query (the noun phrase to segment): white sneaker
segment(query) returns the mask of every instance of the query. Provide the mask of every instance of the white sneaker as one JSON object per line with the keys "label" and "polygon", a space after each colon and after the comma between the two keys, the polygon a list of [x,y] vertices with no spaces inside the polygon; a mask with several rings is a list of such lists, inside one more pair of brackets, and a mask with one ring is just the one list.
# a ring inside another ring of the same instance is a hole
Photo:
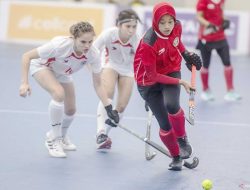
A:
{"label": "white sneaker", "polygon": [[76,149],[76,145],[75,145],[70,141],[69,137],[64,137],[61,142],[63,144],[61,144],[63,149],[69,151],[75,151]]}
{"label": "white sneaker", "polygon": [[99,134],[97,134],[96,139],[96,145],[97,149],[110,149],[112,144],[112,142],[110,138],[109,139],[108,135],[101,133]]}
{"label": "white sneaker", "polygon": [[211,91],[209,89],[205,91],[202,91],[201,95],[201,99],[205,101],[213,101],[215,98]]}
{"label": "white sneaker", "polygon": [[65,152],[64,152],[61,143],[62,145],[62,139],[60,138],[52,139],[49,134],[49,133],[50,132],[46,133],[46,136],[45,145],[49,152],[50,156],[60,158],[65,158],[66,156]]}
{"label": "white sneaker", "polygon": [[241,99],[241,96],[233,90],[229,91],[228,91],[224,97],[225,100],[228,101],[236,101]]}

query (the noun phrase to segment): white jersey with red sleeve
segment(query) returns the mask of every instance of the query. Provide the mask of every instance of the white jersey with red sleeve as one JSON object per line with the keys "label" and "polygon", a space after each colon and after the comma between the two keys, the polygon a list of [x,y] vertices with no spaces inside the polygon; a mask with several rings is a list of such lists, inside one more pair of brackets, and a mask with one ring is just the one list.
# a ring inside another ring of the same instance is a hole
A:
{"label": "white jersey with red sleeve", "polygon": [[73,48],[74,44],[73,38],[68,36],[59,36],[54,38],[49,42],[37,48],[38,53],[41,58],[31,60],[31,67],[30,71],[32,75],[40,69],[45,67],[48,68],[58,75],[70,75],[75,72],[76,72],[84,66],[89,65],[93,73],[98,73],[102,70],[99,51],[94,47],[92,46],[87,53],[88,54],[83,54],[78,57]]}
{"label": "white jersey with red sleeve", "polygon": [[102,32],[94,42],[94,46],[101,51],[102,55],[102,66],[105,68],[111,68],[117,71],[121,75],[133,77],[133,65],[134,55],[137,47],[139,43],[139,39],[138,35],[134,35],[129,39],[127,43],[122,43],[119,37],[119,30],[117,27],[113,27]]}

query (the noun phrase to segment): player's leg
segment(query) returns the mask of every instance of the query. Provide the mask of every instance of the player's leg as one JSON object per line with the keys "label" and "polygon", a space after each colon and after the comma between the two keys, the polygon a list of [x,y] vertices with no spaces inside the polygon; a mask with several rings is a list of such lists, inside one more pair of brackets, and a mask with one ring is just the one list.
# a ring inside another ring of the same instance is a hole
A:
{"label": "player's leg", "polygon": [[235,92],[233,84],[233,68],[230,61],[229,44],[228,46],[227,40],[226,40],[222,42],[224,42],[224,44],[221,48],[217,49],[217,52],[221,59],[224,66],[224,75],[226,83],[227,91],[226,95],[224,97],[225,100],[230,101],[235,101],[241,99],[241,96],[237,93]]}
{"label": "player's leg", "polygon": [[209,48],[208,44],[205,44],[200,41],[199,42],[198,48],[200,51],[203,64],[200,73],[202,85],[202,88],[203,90],[201,94],[201,98],[206,101],[209,101],[214,100],[214,96],[211,91],[209,87],[209,67],[211,59],[212,50]]}
{"label": "player's leg", "polygon": [[[181,157],[185,159],[190,157],[192,153],[192,148],[189,142],[188,141],[186,132],[185,127],[185,118],[183,109],[180,106],[180,89],[181,91],[180,85],[165,85],[163,91],[164,100],[164,104],[166,105],[168,112],[168,116],[167,116],[172,127],[174,131],[179,144]],[[177,72],[176,73],[172,73],[171,76],[176,78],[180,78],[180,74],[181,73]]]}
{"label": "player's leg", "polygon": [[118,111],[120,119],[120,123],[122,119],[123,118],[123,114],[126,107],[127,106],[131,96],[133,88],[134,82],[134,78],[127,76],[119,76],[118,83],[118,92],[117,99],[116,110]]}
{"label": "player's leg", "polygon": [[67,82],[61,83],[63,87],[65,92],[64,111],[64,115],[62,125],[62,145],[65,151],[66,150],[76,150],[76,146],[71,142],[67,133],[70,126],[73,121],[76,110],[75,97],[75,91],[73,81],[69,81],[71,82]]}
{"label": "player's leg", "polygon": [[61,144],[61,124],[63,119],[64,105],[64,90],[60,83],[57,80],[53,72],[47,69],[42,69],[35,73],[33,76],[43,89],[44,89],[51,95],[52,99],[49,104],[49,112],[50,120],[52,128],[52,134],[50,137],[46,137],[46,146],[48,149],[51,156],[56,157],[66,157],[66,155],[63,150]]}
{"label": "player's leg", "polygon": [[[101,101],[100,101],[98,105],[97,112],[97,130],[96,141],[97,149],[107,149],[111,148],[112,141],[111,140],[108,136],[107,133],[110,129],[110,126],[109,126],[105,124],[105,119],[106,121],[107,117],[106,111]],[[108,96],[110,99],[111,102],[112,100],[114,95],[116,83],[118,79],[118,73],[114,70],[110,68],[104,68],[102,72],[102,82],[105,87],[106,91],[107,89]]]}
{"label": "player's leg", "polygon": [[172,127],[168,119],[167,114],[168,112],[166,107],[164,104],[164,100],[162,92],[162,87],[163,85],[158,84],[150,87],[146,87],[138,86],[138,89],[140,93],[143,98],[148,104],[156,119],[160,127],[159,134],[161,140],[165,146],[166,146],[170,153],[173,158],[172,162],[170,164],[170,169],[175,170],[181,170],[182,168],[182,159],[180,156],[180,152],[179,147],[176,136]]}

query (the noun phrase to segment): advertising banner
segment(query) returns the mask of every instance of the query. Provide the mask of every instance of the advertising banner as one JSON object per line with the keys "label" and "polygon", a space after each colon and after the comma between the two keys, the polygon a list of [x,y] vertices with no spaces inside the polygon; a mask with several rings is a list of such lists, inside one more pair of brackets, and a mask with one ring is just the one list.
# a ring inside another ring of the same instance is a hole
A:
{"label": "advertising banner", "polygon": [[46,40],[58,35],[69,35],[69,27],[73,24],[79,21],[87,21],[91,23],[94,27],[97,34],[100,33],[103,28],[103,17],[104,13],[103,9],[99,8],[79,7],[70,7],[54,6],[34,4],[10,4],[9,17],[9,22],[7,31],[9,39],[35,39]]}

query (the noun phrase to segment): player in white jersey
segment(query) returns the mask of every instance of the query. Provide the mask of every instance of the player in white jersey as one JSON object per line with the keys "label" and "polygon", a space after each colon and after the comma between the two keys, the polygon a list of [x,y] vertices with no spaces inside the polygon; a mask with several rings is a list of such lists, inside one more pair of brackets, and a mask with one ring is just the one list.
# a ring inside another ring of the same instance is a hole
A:
{"label": "player in white jersey", "polygon": [[[98,48],[102,53],[103,57],[102,62],[103,70],[102,75],[102,79],[105,84],[105,88],[107,89],[109,98],[113,100],[116,84],[118,92],[117,101],[115,109],[118,111],[120,120],[122,117],[122,115],[129,101],[132,91],[134,82],[133,73],[133,62],[134,56],[137,46],[139,42],[139,38],[136,33],[137,25],[140,20],[136,12],[130,9],[120,12],[116,21],[116,27],[106,30],[102,33],[98,37],[94,42],[94,46]],[[112,142],[108,135],[111,128],[110,126],[105,126],[105,122],[107,117],[102,101],[101,103],[100,101],[97,110],[97,133],[96,137],[97,149],[110,149]]]}
{"label": "player in white jersey", "polygon": [[20,88],[19,90],[20,96],[24,97],[31,94],[31,88],[28,81],[28,75],[29,69],[31,74],[42,88],[50,94],[52,99],[49,105],[49,113],[52,129],[46,133],[46,140],[45,144],[48,149],[49,153],[52,157],[66,157],[64,150],[76,150],[76,146],[70,141],[67,135],[67,131],[73,120],[76,111],[75,98],[75,93],[73,81],[71,75],[86,65],[89,65],[92,71],[94,87],[98,96],[101,100],[107,112],[108,117],[115,123],[119,123],[119,116],[117,111],[113,110],[111,103],[108,98],[107,92],[101,82],[101,71],[102,71],[99,52],[92,44],[95,35],[94,28],[87,22],[78,22],[70,27],[71,36],[59,36],[54,38],[49,42],[37,48],[31,50],[23,54],[22,61],[22,75]]}

